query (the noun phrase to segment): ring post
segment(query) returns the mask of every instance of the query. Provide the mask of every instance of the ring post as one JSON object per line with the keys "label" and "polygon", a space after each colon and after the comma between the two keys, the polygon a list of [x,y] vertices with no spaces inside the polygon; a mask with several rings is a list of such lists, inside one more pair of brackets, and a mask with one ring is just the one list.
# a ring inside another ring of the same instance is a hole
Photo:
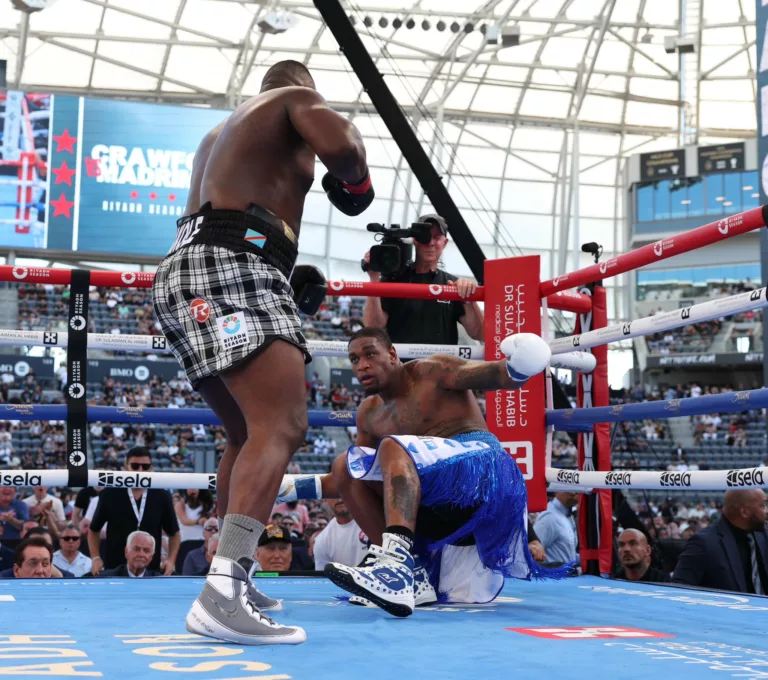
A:
{"label": "ring post", "polygon": [[[580,554],[583,573],[594,574],[611,573],[613,548],[612,531],[612,491],[603,489],[589,495],[580,495],[578,505],[578,530],[581,548]],[[597,363],[595,370],[592,374],[579,374],[577,382],[577,406],[582,409],[609,405],[608,375],[607,368],[608,352],[606,344],[591,349]],[[605,423],[596,423],[591,432],[579,434],[578,463],[579,470],[611,470],[610,439],[610,426]],[[593,300],[592,314],[579,315],[577,322],[577,333],[603,328],[607,325],[607,300],[606,289],[601,285],[592,285],[579,291],[591,295]]]}
{"label": "ring post", "polygon": [[[495,391],[486,393],[486,418],[489,429],[516,461],[527,483],[529,511],[535,512],[545,510],[547,504],[545,470],[545,389],[543,373],[532,377],[520,389]],[[509,335],[524,332],[541,335],[540,256],[527,256],[485,261],[485,360],[500,360],[504,357],[500,350],[500,342]]]}

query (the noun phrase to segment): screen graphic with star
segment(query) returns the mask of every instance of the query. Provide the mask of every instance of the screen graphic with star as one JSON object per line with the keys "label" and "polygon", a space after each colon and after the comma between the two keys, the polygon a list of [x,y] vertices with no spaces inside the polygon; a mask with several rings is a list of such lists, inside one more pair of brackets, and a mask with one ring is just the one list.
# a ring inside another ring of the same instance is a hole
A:
{"label": "screen graphic with star", "polygon": [[2,140],[0,144],[0,244],[15,248],[45,248],[47,237],[47,210],[49,159],[49,152],[51,140],[51,95],[13,91],[7,91],[0,94],[0,113],[2,117]]}

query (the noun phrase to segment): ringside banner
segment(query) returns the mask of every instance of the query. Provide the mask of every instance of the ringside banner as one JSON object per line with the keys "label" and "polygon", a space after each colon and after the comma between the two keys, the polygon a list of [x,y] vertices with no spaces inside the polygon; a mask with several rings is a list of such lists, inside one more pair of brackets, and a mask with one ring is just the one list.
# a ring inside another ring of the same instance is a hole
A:
{"label": "ringside banner", "polygon": [[[545,471],[545,409],[544,376],[540,374],[531,378],[519,389],[490,392],[486,394],[486,418],[489,429],[516,460],[527,483],[529,510],[533,512],[545,510],[547,505]],[[540,286],[540,256],[527,256],[511,259],[485,260],[485,360],[498,360],[504,358],[499,347],[502,340],[509,335],[525,332],[541,335]]]}

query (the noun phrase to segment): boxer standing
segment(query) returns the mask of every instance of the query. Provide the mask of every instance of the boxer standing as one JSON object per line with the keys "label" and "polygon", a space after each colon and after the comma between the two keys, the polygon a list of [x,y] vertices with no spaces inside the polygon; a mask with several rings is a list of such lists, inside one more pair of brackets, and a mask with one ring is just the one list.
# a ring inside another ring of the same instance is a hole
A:
{"label": "boxer standing", "polygon": [[224,520],[219,546],[204,587],[187,616],[187,629],[192,632],[242,644],[298,644],[307,638],[302,628],[280,626],[261,613],[248,588],[255,552],[289,460],[304,439],[307,428],[304,364],[310,360],[296,308],[312,315],[327,291],[322,273],[310,266],[294,267],[305,197],[313,181],[316,155],[329,171],[322,182],[331,203],[347,215],[357,215],[367,208],[374,199],[362,139],[354,126],[332,110],[316,91],[309,71],[300,62],[282,61],[270,68],[264,78],[260,94],[246,101],[202,141],[194,162],[187,216],[179,221],[176,240],[156,273],[153,292],[155,310],[166,337],[192,383],[224,424],[228,445],[218,471],[217,493]]}

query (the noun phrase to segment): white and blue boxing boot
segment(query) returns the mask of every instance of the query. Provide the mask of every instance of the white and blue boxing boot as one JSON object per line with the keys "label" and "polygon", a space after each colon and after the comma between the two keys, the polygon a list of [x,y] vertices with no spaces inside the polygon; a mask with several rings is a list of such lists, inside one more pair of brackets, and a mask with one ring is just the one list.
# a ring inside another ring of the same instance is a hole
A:
{"label": "white and blue boxing boot", "polygon": [[328,563],[324,570],[329,579],[338,586],[354,595],[365,599],[397,617],[406,617],[412,614],[415,606],[414,583],[414,557],[409,553],[410,546],[407,540],[395,534],[383,533],[382,547],[371,545],[369,549],[369,557],[374,558],[366,560],[367,566],[351,567],[337,563]]}
{"label": "white and blue boxing boot", "polygon": [[[413,572],[414,576],[414,591],[415,607],[427,606],[437,603],[437,598],[436,592],[429,580],[428,575],[424,567],[417,563]],[[376,606],[364,597],[354,596],[349,599],[350,604],[361,606]],[[374,556],[367,556],[365,567],[369,560],[375,560]]]}

